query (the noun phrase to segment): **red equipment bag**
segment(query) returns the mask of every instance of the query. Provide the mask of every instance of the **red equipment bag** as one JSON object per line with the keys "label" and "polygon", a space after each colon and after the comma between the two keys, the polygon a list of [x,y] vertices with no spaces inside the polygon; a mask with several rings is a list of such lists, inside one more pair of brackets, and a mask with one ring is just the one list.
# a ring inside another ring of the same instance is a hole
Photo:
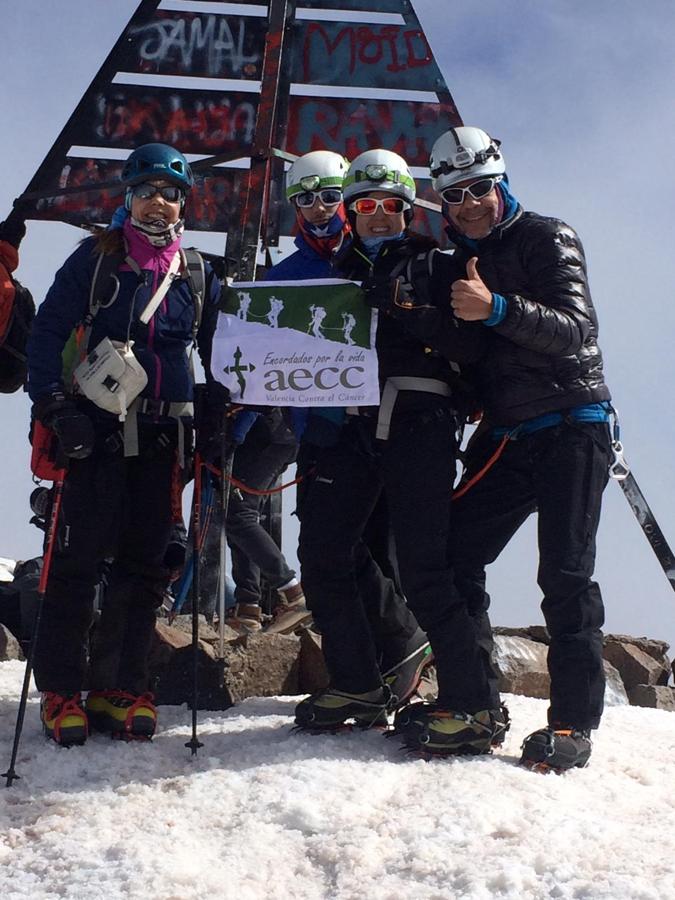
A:
{"label": "red equipment bag", "polygon": [[32,448],[31,463],[31,470],[37,479],[51,481],[59,481],[65,477],[65,470],[58,449],[58,441],[54,432],[38,420],[34,420],[32,424],[31,437]]}

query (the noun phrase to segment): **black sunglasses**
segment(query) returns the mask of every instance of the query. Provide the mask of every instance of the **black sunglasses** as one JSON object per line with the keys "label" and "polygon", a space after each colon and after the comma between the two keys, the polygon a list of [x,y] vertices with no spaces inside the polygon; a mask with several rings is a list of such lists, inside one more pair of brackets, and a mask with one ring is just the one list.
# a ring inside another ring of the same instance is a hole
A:
{"label": "black sunglasses", "polygon": [[174,203],[183,199],[184,193],[179,187],[174,185],[160,186],[145,182],[137,185],[132,188],[132,193],[134,197],[143,200],[149,199],[159,193],[165,201]]}

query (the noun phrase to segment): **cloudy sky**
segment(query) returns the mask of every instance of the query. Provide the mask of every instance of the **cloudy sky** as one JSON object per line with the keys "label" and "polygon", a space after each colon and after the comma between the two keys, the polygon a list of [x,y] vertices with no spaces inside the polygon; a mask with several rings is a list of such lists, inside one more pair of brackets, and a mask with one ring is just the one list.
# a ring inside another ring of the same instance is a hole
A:
{"label": "cloudy sky", "polygon": [[[664,530],[675,544],[675,473],[672,461],[675,430],[673,411],[675,259],[671,221],[675,204],[675,176],[671,175],[675,128],[673,35],[675,31],[675,6],[668,0],[637,4],[623,0],[486,0],[478,6],[446,0],[412,0],[465,123],[479,125],[502,140],[512,187],[526,208],[565,219],[580,233],[588,255],[592,291],[600,320],[607,375],[622,421],[627,457]],[[10,210],[12,199],[22,192],[137,5],[136,0],[0,0],[3,23],[3,73],[0,92],[4,121],[0,143],[0,218]],[[608,630],[663,637],[675,643],[675,598],[617,485],[609,484],[600,535],[597,572],[606,601]],[[39,553],[39,534],[29,524],[28,497],[31,487],[26,439],[29,404],[24,396],[3,397],[3,466],[0,475],[0,557],[25,558]],[[495,623],[524,624],[539,621],[534,522],[525,526],[489,574]],[[19,275],[41,301],[59,265],[81,237],[80,231],[62,224],[29,223]],[[198,245],[213,249],[202,236]]]}

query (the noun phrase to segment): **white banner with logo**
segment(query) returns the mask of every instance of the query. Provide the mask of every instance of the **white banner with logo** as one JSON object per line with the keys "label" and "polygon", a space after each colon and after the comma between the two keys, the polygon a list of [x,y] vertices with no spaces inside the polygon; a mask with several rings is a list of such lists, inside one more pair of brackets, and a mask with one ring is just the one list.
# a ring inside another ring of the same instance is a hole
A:
{"label": "white banner with logo", "polygon": [[375,342],[378,312],[366,305],[360,286],[354,282],[336,279],[317,279],[302,281],[234,283],[229,286],[225,312],[220,311],[213,347],[211,368],[213,377],[228,388],[233,402],[250,405],[339,407],[377,405],[380,399]]}

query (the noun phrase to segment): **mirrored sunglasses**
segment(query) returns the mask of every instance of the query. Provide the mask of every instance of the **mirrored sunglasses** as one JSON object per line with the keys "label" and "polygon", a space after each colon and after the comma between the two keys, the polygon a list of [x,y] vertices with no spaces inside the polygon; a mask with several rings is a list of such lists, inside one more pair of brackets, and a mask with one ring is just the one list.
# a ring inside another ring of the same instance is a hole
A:
{"label": "mirrored sunglasses", "polygon": [[449,187],[440,192],[444,201],[450,205],[459,205],[463,203],[467,192],[474,200],[479,200],[487,196],[492,190],[496,184],[502,180],[502,176],[481,179],[466,187]]}
{"label": "mirrored sunglasses", "polygon": [[386,215],[391,215],[399,214],[411,208],[411,204],[399,197],[388,197],[380,199],[367,197],[357,199],[350,205],[349,209],[360,215],[370,216],[375,214],[380,207]]}
{"label": "mirrored sunglasses", "polygon": [[333,206],[339,204],[342,200],[342,192],[338,189],[331,189],[329,188],[318,191],[308,191],[298,194],[294,197],[297,206],[303,208],[311,208],[315,203],[318,197],[324,206]]}
{"label": "mirrored sunglasses", "polygon": [[132,193],[134,197],[143,200],[149,199],[159,193],[166,202],[177,202],[183,199],[185,193],[177,186],[173,185],[159,186],[147,182],[136,185],[132,189]]}

